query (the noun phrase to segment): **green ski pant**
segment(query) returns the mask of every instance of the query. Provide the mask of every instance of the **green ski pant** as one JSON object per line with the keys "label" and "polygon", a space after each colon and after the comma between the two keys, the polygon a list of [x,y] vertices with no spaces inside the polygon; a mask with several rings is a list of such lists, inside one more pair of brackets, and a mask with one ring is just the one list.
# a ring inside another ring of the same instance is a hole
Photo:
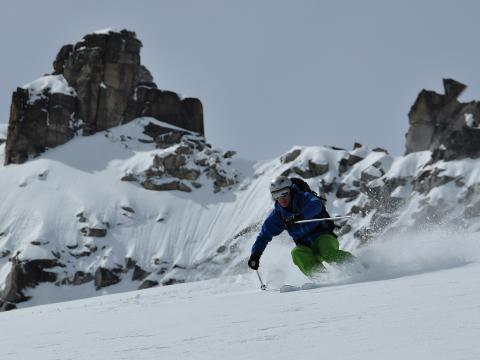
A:
{"label": "green ski pant", "polygon": [[323,234],[315,239],[312,248],[304,245],[299,245],[294,248],[291,253],[294,264],[307,276],[311,277],[314,273],[326,270],[321,262],[334,263],[341,263],[354,260],[354,256],[350,253],[339,249],[339,243],[337,238],[330,234]]}

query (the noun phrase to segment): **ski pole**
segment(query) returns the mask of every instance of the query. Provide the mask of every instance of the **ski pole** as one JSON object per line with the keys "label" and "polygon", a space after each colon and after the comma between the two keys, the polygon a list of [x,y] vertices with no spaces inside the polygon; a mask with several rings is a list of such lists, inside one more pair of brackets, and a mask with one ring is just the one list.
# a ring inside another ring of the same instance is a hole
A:
{"label": "ski pole", "polygon": [[256,272],[256,273],[258,277],[259,281],[261,285],[261,290],[266,290],[266,286],[263,282],[259,273],[257,269]]}
{"label": "ski pole", "polygon": [[334,221],[337,220],[350,218],[353,216],[349,215],[346,215],[348,216],[341,216],[326,218],[313,219],[301,220],[295,222],[295,224],[299,224],[315,222],[330,220]]}

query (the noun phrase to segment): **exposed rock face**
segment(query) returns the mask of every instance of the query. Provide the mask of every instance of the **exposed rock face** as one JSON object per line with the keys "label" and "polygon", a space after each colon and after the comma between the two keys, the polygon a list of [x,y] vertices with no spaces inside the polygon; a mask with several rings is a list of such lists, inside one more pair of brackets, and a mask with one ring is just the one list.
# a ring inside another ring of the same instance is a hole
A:
{"label": "exposed rock face", "polygon": [[126,121],[129,121],[140,116],[150,116],[167,122],[185,129],[191,130],[203,135],[204,134],[203,115],[203,107],[201,101],[195,98],[189,98],[181,99],[178,94],[170,91],[163,91],[156,88],[156,86],[139,85],[135,89],[135,93],[132,100],[130,101],[128,110],[126,116]]}
{"label": "exposed rock face", "polygon": [[73,280],[71,283],[74,285],[81,285],[89,282],[94,280],[94,278],[92,274],[83,272],[84,271],[77,271],[74,276]]}
{"label": "exposed rock face", "polygon": [[356,156],[358,155],[349,154],[348,158],[344,158],[340,161],[339,166],[339,173],[342,174],[344,173],[354,165],[358,162],[362,160],[362,157]]}
{"label": "exposed rock face", "polygon": [[54,64],[55,72],[63,75],[69,84],[76,89],[78,97],[78,117],[85,123],[84,132],[88,134],[107,129],[122,123],[129,99],[132,95],[135,86],[143,80],[139,75],[141,42],[136,38],[134,33],[126,31],[120,33],[98,34],[91,34],[86,36],[73,47],[63,47],[58,54]]}
{"label": "exposed rock face", "polygon": [[7,304],[10,303],[16,303],[28,300],[30,298],[23,293],[24,289],[28,287],[34,287],[40,283],[45,282],[54,282],[58,279],[56,273],[44,270],[63,265],[56,260],[46,259],[38,259],[26,261],[20,261],[15,256],[12,260],[12,268],[7,278],[5,287],[1,294],[0,298]]}
{"label": "exposed rock face", "polygon": [[112,285],[116,284],[116,283],[120,282],[120,278],[110,270],[105,268],[100,267],[96,270],[94,278],[95,287],[98,289]]}
{"label": "exposed rock face", "polygon": [[160,284],[156,281],[148,280],[144,280],[138,288],[138,290],[146,289],[157,286]]}
{"label": "exposed rock face", "polygon": [[480,102],[461,103],[456,99],[466,89],[465,85],[451,79],[443,79],[445,94],[441,95],[431,91],[421,91],[409,113],[410,127],[406,136],[406,154],[418,151],[429,150],[434,151],[433,161],[440,159],[449,160],[467,158],[480,158]]}
{"label": "exposed rock face", "polygon": [[202,179],[213,183],[213,191],[217,193],[237,183],[237,171],[231,167],[231,160],[236,154],[232,151],[221,152],[217,150],[213,150],[203,137],[180,131],[165,128],[149,122],[145,127],[144,134],[152,137],[157,147],[166,151],[154,156],[152,166],[145,171],[135,174],[129,173],[122,176],[123,181],[139,182],[146,190],[163,191],[175,190],[185,192],[191,192],[196,188],[202,187]]}
{"label": "exposed rock face", "polygon": [[[39,98],[33,101],[31,99],[33,95],[31,89],[18,88],[13,94],[11,108],[8,134],[6,142],[6,147],[5,164],[14,163],[24,163],[28,158],[28,156],[35,156],[43,152],[46,148],[53,147],[66,142],[74,136],[76,128],[76,122],[72,120],[76,109],[76,99],[73,91],[71,95],[60,93],[50,93],[51,87],[47,86]],[[61,76],[57,78],[51,77],[54,83],[65,81]]]}
{"label": "exposed rock face", "polygon": [[1,300],[0,301],[0,311],[6,311],[13,310],[17,308],[15,304],[13,303]]}
{"label": "exposed rock face", "polygon": [[336,193],[336,197],[340,199],[347,198],[354,198],[361,193],[357,190],[351,189],[353,190],[346,190],[345,188],[345,184],[341,184],[338,189]]}
{"label": "exposed rock face", "polygon": [[175,92],[159,90],[149,71],[140,62],[140,51],[142,44],[133,32],[123,30],[119,32],[112,31],[90,34],[74,45],[66,45],[61,48],[53,64],[53,75],[46,76],[13,92],[6,149],[5,164],[25,162],[29,156],[36,156],[47,148],[51,148],[67,142],[77,133],[88,135],[128,122],[140,116],[149,116],[204,135],[203,108],[200,100],[193,98],[181,99]]}
{"label": "exposed rock face", "polygon": [[308,161],[308,165],[306,168],[302,168],[297,166],[290,169],[288,169],[281,175],[288,176],[292,174],[292,173],[300,176],[306,179],[322,175],[328,172],[329,168],[328,164],[317,164],[311,160]]}
{"label": "exposed rock face", "polygon": [[132,281],[140,280],[144,280],[150,273],[141,268],[140,266],[136,265],[135,264],[132,276]]}
{"label": "exposed rock face", "polygon": [[80,230],[83,235],[89,237],[105,237],[107,234],[107,229],[101,228],[93,228],[85,227]]}
{"label": "exposed rock face", "polygon": [[192,191],[190,187],[189,187],[185,184],[179,181],[172,181],[159,184],[154,183],[150,180],[145,180],[142,184],[143,187],[148,190],[161,191],[169,191],[176,190],[186,192],[190,192]]}
{"label": "exposed rock face", "polygon": [[290,152],[280,157],[280,161],[283,163],[288,163],[294,161],[301,153],[301,149],[295,149]]}

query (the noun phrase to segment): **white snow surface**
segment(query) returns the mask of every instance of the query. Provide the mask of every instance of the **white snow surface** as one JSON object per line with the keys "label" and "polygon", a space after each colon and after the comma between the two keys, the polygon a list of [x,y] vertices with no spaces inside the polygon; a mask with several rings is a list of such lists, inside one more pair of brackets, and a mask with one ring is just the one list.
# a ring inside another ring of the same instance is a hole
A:
{"label": "white snow surface", "polygon": [[[199,359],[286,359],[326,358],[330,359],[389,360],[421,359],[426,360],[477,359],[480,355],[478,340],[480,333],[480,288],[478,284],[480,252],[478,236],[451,233],[440,229],[432,233],[418,233],[370,244],[356,254],[360,260],[369,264],[368,270],[355,266],[332,270],[318,281],[324,287],[288,293],[279,293],[271,282],[275,272],[269,263],[262,268],[262,274],[269,285],[267,291],[261,291],[254,272],[210,280],[29,308],[0,314],[0,318],[7,329],[0,338],[1,360],[14,360],[34,358],[38,360],[65,359]],[[282,255],[284,250],[277,245],[270,255]],[[293,272],[293,267],[285,263],[282,268],[285,273]]]}
{"label": "white snow surface", "polygon": [[106,29],[101,29],[93,32],[93,34],[107,35],[111,33],[117,33],[121,32],[117,29],[113,28],[104,28]]}
{"label": "white snow surface", "polygon": [[465,113],[467,114],[464,114],[465,122],[467,126],[467,127],[474,128],[478,128],[478,126],[475,126],[475,120],[473,114],[469,113]]}
{"label": "white snow surface", "polygon": [[61,75],[46,75],[27,84],[21,88],[28,89],[29,93],[29,103],[32,103],[39,99],[47,92],[52,94],[59,93],[71,96],[76,96],[76,92],[73,88],[69,86],[65,78]]}

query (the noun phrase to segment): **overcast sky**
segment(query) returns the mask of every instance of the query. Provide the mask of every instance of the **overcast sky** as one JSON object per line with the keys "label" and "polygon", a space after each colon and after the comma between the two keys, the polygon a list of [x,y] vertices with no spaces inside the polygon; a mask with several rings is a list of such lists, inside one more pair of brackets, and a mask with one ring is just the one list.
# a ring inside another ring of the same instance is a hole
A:
{"label": "overcast sky", "polygon": [[206,137],[214,146],[238,151],[243,158],[266,159],[280,155],[295,145],[334,145],[350,149],[356,140],[370,147],[384,147],[397,156],[404,152],[404,136],[408,126],[408,112],[419,91],[424,88],[442,92],[442,78],[452,77],[470,86],[461,100],[480,99],[480,64],[479,27],[480,1],[306,1],[249,1],[192,0],[150,1],[18,1],[2,1],[0,16],[0,36],[2,49],[0,60],[0,122],[7,122],[12,90],[52,71],[52,62],[61,46],[78,41],[87,33],[104,28],[126,28],[134,31],[143,43],[142,62],[152,73],[158,86],[181,94],[200,98],[204,106]]}

